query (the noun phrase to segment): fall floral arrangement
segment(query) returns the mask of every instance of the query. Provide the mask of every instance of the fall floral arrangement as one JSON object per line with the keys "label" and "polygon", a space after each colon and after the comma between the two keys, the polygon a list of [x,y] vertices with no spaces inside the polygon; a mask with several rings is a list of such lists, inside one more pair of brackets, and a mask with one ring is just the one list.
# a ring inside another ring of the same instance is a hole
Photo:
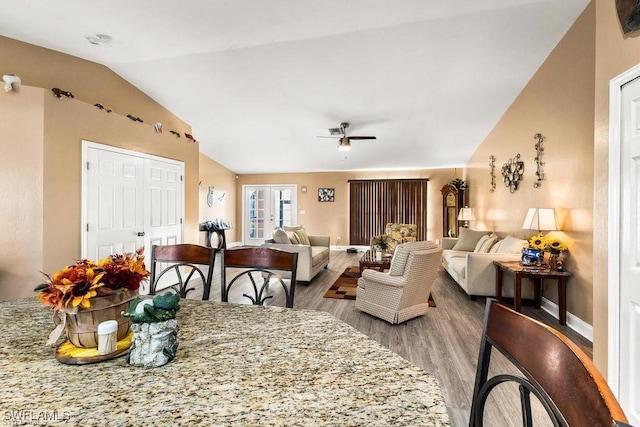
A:
{"label": "fall floral arrangement", "polygon": [[542,235],[538,235],[530,238],[528,242],[529,244],[529,248],[547,252],[549,252],[552,254],[557,255],[564,251],[568,249],[567,245],[561,240],[557,238],[553,237],[543,237]]}
{"label": "fall floral arrangement", "polygon": [[85,259],[77,261],[74,265],[67,266],[66,268],[51,275],[43,273],[46,282],[36,287],[37,297],[45,306],[49,306],[59,310],[70,310],[78,307],[87,308],[91,307],[91,299],[97,296],[103,296],[112,295],[126,290],[138,290],[141,282],[146,280],[150,274],[145,268],[143,252],[143,248],[139,248],[135,254],[130,253],[122,255],[111,255],[97,262]]}

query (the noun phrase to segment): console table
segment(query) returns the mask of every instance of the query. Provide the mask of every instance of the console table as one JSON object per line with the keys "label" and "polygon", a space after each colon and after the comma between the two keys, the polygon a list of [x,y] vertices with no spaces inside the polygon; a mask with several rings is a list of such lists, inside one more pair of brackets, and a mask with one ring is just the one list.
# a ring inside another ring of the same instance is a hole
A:
{"label": "console table", "polygon": [[556,280],[558,286],[559,312],[559,321],[560,325],[566,325],[566,287],[567,279],[571,277],[571,273],[564,271],[556,271],[551,269],[547,266],[543,267],[531,266],[523,266],[517,261],[494,261],[494,265],[496,269],[496,297],[501,303],[503,280],[503,273],[506,272],[514,276],[514,303],[516,311],[521,312],[521,300],[522,278],[528,278],[532,279],[534,290],[535,306],[538,310],[541,306],[541,296],[542,292],[541,283],[542,279]]}

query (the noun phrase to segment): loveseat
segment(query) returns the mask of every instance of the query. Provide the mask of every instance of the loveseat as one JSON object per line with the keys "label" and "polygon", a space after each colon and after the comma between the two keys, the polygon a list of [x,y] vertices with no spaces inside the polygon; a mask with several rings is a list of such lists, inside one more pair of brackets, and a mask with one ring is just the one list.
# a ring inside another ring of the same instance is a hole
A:
{"label": "loveseat", "polygon": [[298,257],[296,277],[297,282],[310,282],[323,268],[327,268],[330,260],[330,236],[323,236],[307,235],[305,230],[302,226],[286,227],[274,229],[272,239],[266,240],[262,246],[276,248],[289,252],[298,252]]}
{"label": "loveseat", "polygon": [[[476,296],[487,296],[496,297],[496,271],[493,261],[519,261],[521,257],[521,250],[527,242],[510,235],[501,240],[490,232],[479,232],[463,228],[460,232],[460,238],[443,238],[442,243],[443,250],[441,262],[442,266],[466,293],[474,300]],[[505,273],[503,283],[503,296],[512,298],[514,294],[514,285],[513,278]],[[533,286],[522,286],[522,298],[533,299]]]}

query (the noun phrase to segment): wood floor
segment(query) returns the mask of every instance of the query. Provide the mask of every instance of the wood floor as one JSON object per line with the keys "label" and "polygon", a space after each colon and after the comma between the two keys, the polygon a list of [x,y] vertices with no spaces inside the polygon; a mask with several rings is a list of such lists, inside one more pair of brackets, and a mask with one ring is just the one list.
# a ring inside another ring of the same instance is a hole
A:
{"label": "wood floor", "polygon": [[[355,309],[355,301],[323,298],[325,292],[348,266],[357,265],[362,253],[350,254],[344,252],[332,251],[328,269],[320,273],[308,286],[300,284],[296,287],[294,307],[328,312],[439,379],[452,425],[457,426],[468,425],[469,413],[479,349],[485,301],[483,297],[473,302],[445,271],[439,273],[432,293],[437,305],[424,316],[409,321],[405,324],[393,325]],[[502,384],[489,400],[485,414],[485,425],[500,426],[520,426],[521,422],[518,395],[516,387]],[[550,325],[564,333],[584,350],[591,357],[592,347],[590,342],[568,328],[560,326],[556,319],[544,312],[525,305],[523,313]],[[216,261],[215,282],[212,287],[211,300],[220,301],[220,263]],[[512,370],[504,359],[494,354],[490,372]],[[241,296],[241,292],[236,292],[230,295],[231,302],[249,303],[247,299]],[[539,405],[533,405],[538,425],[545,425],[547,420],[539,416]],[[272,304],[284,305],[279,289],[273,289],[275,295]],[[189,298],[201,299],[201,289],[189,294]]]}

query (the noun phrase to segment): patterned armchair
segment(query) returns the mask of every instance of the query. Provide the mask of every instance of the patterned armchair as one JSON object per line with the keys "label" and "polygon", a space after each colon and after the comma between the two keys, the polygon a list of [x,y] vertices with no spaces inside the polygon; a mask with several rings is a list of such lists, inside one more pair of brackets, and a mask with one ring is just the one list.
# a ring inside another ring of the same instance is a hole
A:
{"label": "patterned armchair", "polygon": [[[389,247],[386,251],[392,253],[399,244],[410,242],[415,242],[417,237],[417,225],[413,224],[387,223],[385,229],[385,233],[388,237]],[[379,240],[380,236],[373,236],[370,241],[371,247],[375,246],[375,242]]]}
{"label": "patterned armchair", "polygon": [[391,264],[389,272],[382,273],[371,269],[364,270],[358,282],[357,294],[355,304],[356,309],[373,315],[394,324],[401,323],[418,316],[426,314],[428,307],[428,300],[440,263],[442,248],[429,241],[421,241],[399,245]]}

